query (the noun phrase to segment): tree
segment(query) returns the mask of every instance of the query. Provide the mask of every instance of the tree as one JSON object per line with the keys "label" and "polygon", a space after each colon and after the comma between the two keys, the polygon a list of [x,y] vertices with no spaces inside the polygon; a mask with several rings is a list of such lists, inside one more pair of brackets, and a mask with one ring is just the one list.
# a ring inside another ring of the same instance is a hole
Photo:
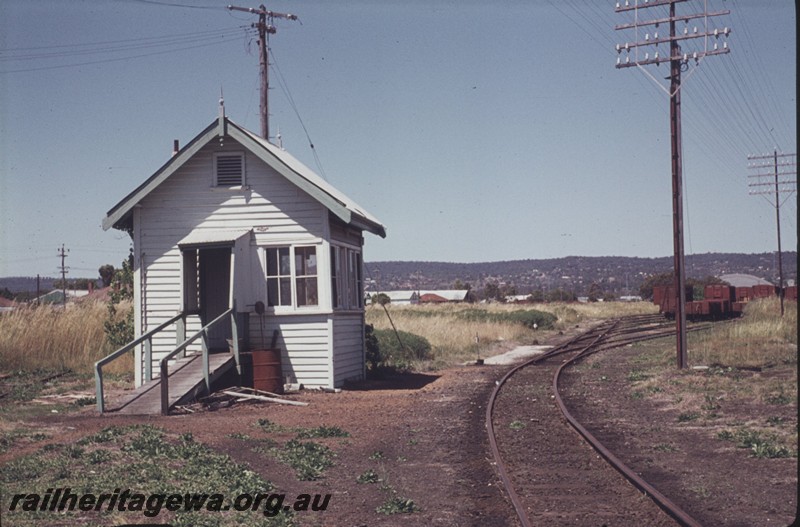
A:
{"label": "tree", "polygon": [[383,306],[391,303],[391,298],[384,293],[376,293],[371,297],[371,301],[373,305],[379,305]]}
{"label": "tree", "polygon": [[115,272],[114,266],[110,264],[105,264],[98,269],[99,275],[102,281],[103,287],[107,287],[111,285]]}
{"label": "tree", "polygon": [[589,302],[596,302],[604,297],[604,293],[600,285],[595,282],[593,282],[590,286],[587,294]]}
{"label": "tree", "polygon": [[673,281],[673,272],[668,272],[650,276],[643,282],[639,289],[639,295],[646,300],[652,300],[653,296],[653,288],[656,286],[663,286],[672,285]]}
{"label": "tree", "polygon": [[129,301],[133,299],[133,253],[131,248],[128,258],[122,261],[122,268],[115,271],[112,282],[112,289],[108,306],[107,318],[104,324],[104,329],[109,342],[116,346],[122,346],[133,340],[135,335],[133,315],[133,309],[129,309],[127,314],[122,320],[118,320],[118,305],[124,301]]}
{"label": "tree", "polygon": [[503,296],[499,286],[496,282],[487,282],[484,288],[483,293],[483,298],[486,300],[495,300],[504,301],[504,296]]}

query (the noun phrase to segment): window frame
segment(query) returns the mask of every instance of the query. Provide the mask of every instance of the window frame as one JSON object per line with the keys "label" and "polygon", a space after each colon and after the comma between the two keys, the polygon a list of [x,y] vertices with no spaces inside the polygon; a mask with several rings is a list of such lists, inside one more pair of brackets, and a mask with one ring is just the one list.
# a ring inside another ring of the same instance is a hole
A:
{"label": "window frame", "polygon": [[348,246],[331,244],[331,292],[332,296],[331,300],[332,308],[337,311],[360,311],[364,309],[363,286],[363,263],[361,250]]}
{"label": "window frame", "polygon": [[[319,254],[321,246],[316,244],[283,244],[262,247],[263,269],[265,280],[267,309],[275,313],[284,313],[320,309],[320,269]],[[289,295],[288,302],[284,302],[283,282],[289,284]],[[288,274],[281,265],[281,256],[288,258]],[[315,284],[312,288],[300,287],[301,281]],[[316,291],[313,295],[315,303],[308,303],[310,290]],[[313,273],[308,272],[311,267],[308,263],[309,257],[313,255]],[[272,266],[270,252],[274,252],[276,259]],[[302,269],[298,269],[298,257],[302,258]],[[302,291],[307,291],[302,304],[300,297]],[[271,292],[277,290],[277,299]],[[270,274],[274,270],[278,274]],[[298,274],[301,270],[306,274]],[[278,303],[272,303],[275,298]]]}

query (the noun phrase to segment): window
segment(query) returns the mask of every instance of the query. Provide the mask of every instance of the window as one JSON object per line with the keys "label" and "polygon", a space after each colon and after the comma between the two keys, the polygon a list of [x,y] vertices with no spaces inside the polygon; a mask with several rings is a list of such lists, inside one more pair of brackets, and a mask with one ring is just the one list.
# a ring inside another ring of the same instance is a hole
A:
{"label": "window", "polygon": [[267,294],[269,306],[287,306],[291,305],[291,267],[290,250],[287,246],[282,248],[270,248],[266,249],[267,264]]}
{"label": "window", "polygon": [[362,307],[363,298],[362,297],[362,280],[361,255],[359,252],[348,250],[348,286],[350,294],[349,302],[351,308],[358,308]]}
{"label": "window", "polygon": [[332,302],[334,308],[345,309],[358,309],[363,307],[362,288],[362,276],[361,253],[353,249],[331,246],[332,288]]}
{"label": "window", "polygon": [[266,255],[267,298],[269,306],[318,306],[317,267],[316,247],[312,246],[306,247],[278,247],[265,249]]}
{"label": "window", "polygon": [[343,304],[340,298],[340,292],[341,288],[339,281],[341,278],[341,261],[339,255],[340,249],[332,245],[330,249],[331,275],[332,308],[337,309]]}
{"label": "window", "polygon": [[297,306],[318,305],[317,276],[317,260],[315,247],[297,247],[295,250],[295,266],[296,282]]}
{"label": "window", "polygon": [[214,182],[214,186],[223,187],[239,187],[244,185],[244,153],[240,152],[219,152],[213,154]]}

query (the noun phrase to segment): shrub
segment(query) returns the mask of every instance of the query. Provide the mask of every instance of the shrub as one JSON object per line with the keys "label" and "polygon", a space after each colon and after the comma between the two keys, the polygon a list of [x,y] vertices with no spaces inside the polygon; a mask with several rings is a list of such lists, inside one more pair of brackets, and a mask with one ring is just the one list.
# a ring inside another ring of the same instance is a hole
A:
{"label": "shrub", "polygon": [[408,368],[413,361],[423,360],[427,360],[431,358],[431,345],[427,339],[418,335],[404,331],[398,331],[396,335],[393,330],[375,330],[374,335],[377,340],[378,346],[379,365],[403,368]]}

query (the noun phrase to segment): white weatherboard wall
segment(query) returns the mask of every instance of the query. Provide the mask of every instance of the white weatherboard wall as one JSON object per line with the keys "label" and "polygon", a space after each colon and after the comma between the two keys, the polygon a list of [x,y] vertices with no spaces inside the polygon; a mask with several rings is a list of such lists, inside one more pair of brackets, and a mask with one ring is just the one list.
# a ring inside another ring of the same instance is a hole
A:
{"label": "white weatherboard wall", "polygon": [[[328,211],[320,203],[278,174],[270,167],[230,138],[226,138],[222,148],[214,142],[208,144],[140,202],[134,211],[134,233],[137,250],[134,256],[135,286],[140,293],[135,303],[135,317],[141,334],[172,317],[182,309],[182,260],[178,242],[197,230],[214,230],[253,229],[248,251],[236,252],[235,272],[248,274],[243,281],[238,275],[235,290],[238,311],[250,311],[256,300],[265,300],[266,283],[256,246],[290,244],[316,245],[320,266],[318,282],[321,303],[319,307],[304,310],[302,314],[268,315],[270,327],[280,329],[286,357],[299,374],[298,381],[313,385],[332,385],[331,373],[323,371],[330,360],[328,325],[329,310],[324,309],[323,299],[330,299],[330,281],[322,271],[327,268]],[[213,187],[212,152],[245,152],[246,188],[229,189]],[[156,376],[158,361],[175,347],[175,329],[160,333],[153,343],[153,362]],[[194,315],[187,324],[187,336],[200,329],[199,319]],[[136,386],[142,383],[142,356],[137,352]],[[260,328],[258,319],[252,319],[250,325],[251,335]]]}

